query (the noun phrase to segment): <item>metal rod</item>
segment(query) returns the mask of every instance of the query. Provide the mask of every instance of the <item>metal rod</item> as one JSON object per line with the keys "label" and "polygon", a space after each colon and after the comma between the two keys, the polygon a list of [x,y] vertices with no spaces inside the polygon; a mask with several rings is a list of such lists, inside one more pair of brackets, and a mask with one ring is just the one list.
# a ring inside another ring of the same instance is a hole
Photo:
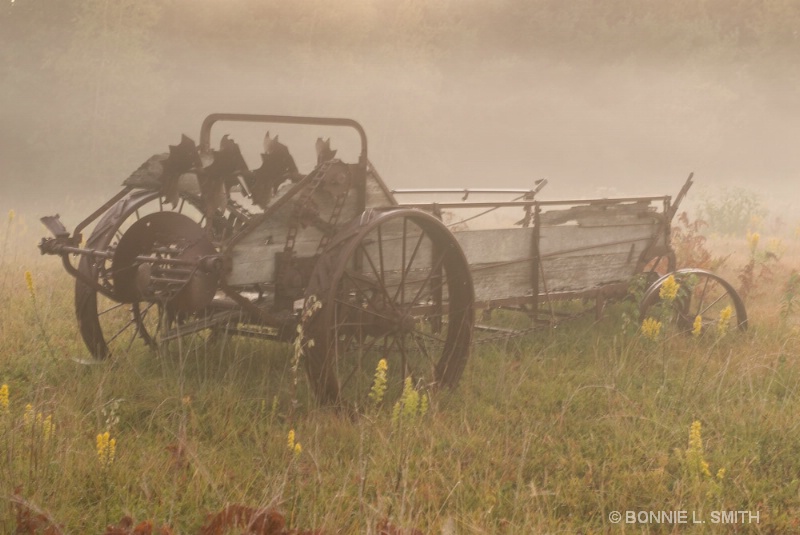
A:
{"label": "metal rod", "polygon": [[162,277],[150,277],[150,281],[154,283],[175,284],[181,284],[181,285],[185,284],[189,281],[185,279],[178,279]]}
{"label": "metal rod", "polygon": [[[199,260],[208,260],[212,258],[220,258],[222,257],[212,255],[211,257],[207,256],[193,260],[176,258],[163,258],[144,255],[140,255],[134,258],[134,262],[139,263],[145,263],[157,265],[194,267],[199,265]],[[70,254],[87,256],[95,258],[113,259],[114,252],[105,250],[97,250],[63,245],[55,247],[51,254],[66,255]],[[213,262],[208,263],[208,265],[212,264]]]}
{"label": "metal rod", "polygon": [[482,188],[421,188],[417,189],[409,188],[403,189],[391,189],[392,194],[423,194],[440,193],[445,194],[449,193],[468,194],[476,193],[485,194],[531,194],[535,193],[535,189],[504,189]]}
{"label": "metal rod", "polygon": [[426,209],[431,210],[435,205],[441,208],[461,208],[508,207],[523,207],[535,205],[544,206],[575,205],[610,205],[635,202],[650,203],[657,201],[662,201],[667,197],[631,197],[629,198],[601,199],[581,200],[549,201],[527,200],[493,202],[493,201],[464,202],[408,203],[399,203],[400,207]]}

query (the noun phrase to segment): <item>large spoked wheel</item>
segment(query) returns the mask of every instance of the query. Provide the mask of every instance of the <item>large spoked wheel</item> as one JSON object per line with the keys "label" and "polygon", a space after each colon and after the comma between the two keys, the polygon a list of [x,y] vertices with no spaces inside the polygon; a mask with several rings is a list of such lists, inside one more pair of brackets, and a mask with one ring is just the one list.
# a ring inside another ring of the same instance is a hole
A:
{"label": "large spoked wheel", "polygon": [[[745,304],[734,288],[721,277],[709,271],[698,269],[683,269],[663,276],[649,287],[640,304],[640,317],[642,321],[651,318],[661,321],[666,321],[680,332],[698,335],[722,335],[728,332],[738,330],[743,331],[747,329],[748,322]],[[676,290],[671,280],[678,285]]]}
{"label": "large spoked wheel", "polygon": [[[156,347],[159,330],[165,326],[164,307],[155,302],[135,301],[131,303],[123,303],[109,298],[78,278],[75,287],[75,309],[81,335],[91,355],[96,359],[104,359],[121,352],[133,350],[138,346]],[[203,218],[199,198],[189,194],[183,194],[176,206],[164,203],[157,191],[135,190],[116,204],[100,219],[86,243],[87,248],[111,253],[115,252],[120,241],[127,231],[140,220],[151,214],[169,212],[181,214],[201,225]],[[111,266],[111,258],[82,256],[77,269],[81,274],[96,282],[113,294],[114,290],[114,279]]]}
{"label": "large spoked wheel", "polygon": [[307,369],[312,386],[321,402],[363,407],[369,403],[368,397],[379,361],[384,358],[388,362],[386,402],[399,397],[406,378],[411,378],[414,388],[425,389],[456,385],[461,376],[469,354],[474,314],[474,296],[470,272],[461,248],[453,236],[435,217],[417,210],[399,209],[385,212],[367,212],[358,223],[344,230],[319,260],[307,290],[307,297],[314,295],[323,307],[312,315],[305,335],[315,342],[308,350]]}

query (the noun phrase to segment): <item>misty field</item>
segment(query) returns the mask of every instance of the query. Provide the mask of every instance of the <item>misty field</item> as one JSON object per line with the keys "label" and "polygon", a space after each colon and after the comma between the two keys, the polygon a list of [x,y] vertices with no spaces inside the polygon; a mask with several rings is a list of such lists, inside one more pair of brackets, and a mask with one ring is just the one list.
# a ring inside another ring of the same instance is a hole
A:
{"label": "misty field", "polygon": [[[516,338],[475,345],[459,388],[432,394],[410,390],[399,400],[382,399],[378,388],[370,406],[348,415],[314,405],[302,371],[292,369],[293,347],[240,338],[184,341],[159,352],[133,352],[90,365],[73,315],[73,282],[56,259],[39,256],[34,246],[44,231],[31,215],[11,212],[0,228],[0,286],[4,302],[0,312],[0,488],[2,533],[104,533],[130,533],[133,526],[156,533],[400,533],[674,532],[692,528],[700,532],[789,532],[800,525],[800,432],[796,423],[800,407],[800,312],[797,301],[800,234],[788,224],[770,225],[754,220],[755,230],[708,239],[685,229],[675,244],[680,254],[715,267],[746,294],[751,326],[747,332],[695,336],[640,329],[633,301],[612,304],[599,322],[591,315]],[[624,514],[681,511],[704,524],[629,523]],[[718,516],[718,511],[744,511],[752,516]],[[615,510],[623,515],[621,525],[611,523]]]}

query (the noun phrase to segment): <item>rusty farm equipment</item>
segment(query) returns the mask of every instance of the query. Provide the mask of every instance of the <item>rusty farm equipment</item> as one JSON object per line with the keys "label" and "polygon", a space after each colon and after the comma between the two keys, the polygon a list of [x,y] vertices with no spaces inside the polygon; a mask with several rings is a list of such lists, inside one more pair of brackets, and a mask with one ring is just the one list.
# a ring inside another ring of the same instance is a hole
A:
{"label": "rusty farm equipment", "polygon": [[[56,215],[41,219],[54,236],[39,243],[42,253],[60,256],[67,271],[75,278],[75,310],[82,338],[93,358],[103,359],[141,343],[153,347],[190,335],[209,332],[292,342],[300,331],[307,340],[305,366],[311,387],[322,403],[361,403],[369,390],[378,359],[389,360],[390,388],[399,389],[407,376],[423,387],[454,386],[462,374],[475,337],[506,337],[528,329],[513,329],[475,317],[475,309],[520,311],[530,327],[574,313],[558,304],[590,301],[598,315],[607,299],[624,297],[634,276],[651,273],[650,285],[641,304],[643,314],[659,303],[659,291],[676,265],[670,242],[670,223],[691,182],[691,175],[673,203],[669,196],[582,200],[543,201],[536,198],[545,180],[528,189],[439,189],[389,190],[368,159],[365,130],[353,120],[242,114],[212,114],[202,124],[199,147],[186,137],[167,154],[153,156],[125,181],[123,189],[69,232]],[[328,141],[317,139],[317,165],[306,174],[301,174],[287,148],[267,133],[260,169],[249,169],[236,142],[223,135],[219,150],[211,150],[211,129],[218,122],[322,126],[355,130],[360,142],[360,155],[354,164],[338,160]],[[685,329],[717,322],[720,310],[729,310],[731,328],[746,329],[746,310],[735,290],[720,277],[702,270],[675,271],[685,290],[671,302],[670,320]],[[502,226],[492,218],[503,211],[520,220]]]}

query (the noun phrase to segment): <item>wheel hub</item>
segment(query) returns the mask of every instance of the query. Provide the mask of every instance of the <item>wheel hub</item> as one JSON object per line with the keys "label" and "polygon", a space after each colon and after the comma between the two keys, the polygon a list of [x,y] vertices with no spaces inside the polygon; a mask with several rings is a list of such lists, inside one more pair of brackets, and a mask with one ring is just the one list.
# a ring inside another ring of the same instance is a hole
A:
{"label": "wheel hub", "polygon": [[111,269],[114,285],[115,298],[121,302],[132,303],[140,301],[164,301],[172,312],[195,312],[207,306],[213,298],[217,288],[217,275],[199,269],[203,257],[216,254],[216,250],[204,230],[187,216],[171,212],[160,212],[145,216],[130,227],[121,238],[114,254]]}

